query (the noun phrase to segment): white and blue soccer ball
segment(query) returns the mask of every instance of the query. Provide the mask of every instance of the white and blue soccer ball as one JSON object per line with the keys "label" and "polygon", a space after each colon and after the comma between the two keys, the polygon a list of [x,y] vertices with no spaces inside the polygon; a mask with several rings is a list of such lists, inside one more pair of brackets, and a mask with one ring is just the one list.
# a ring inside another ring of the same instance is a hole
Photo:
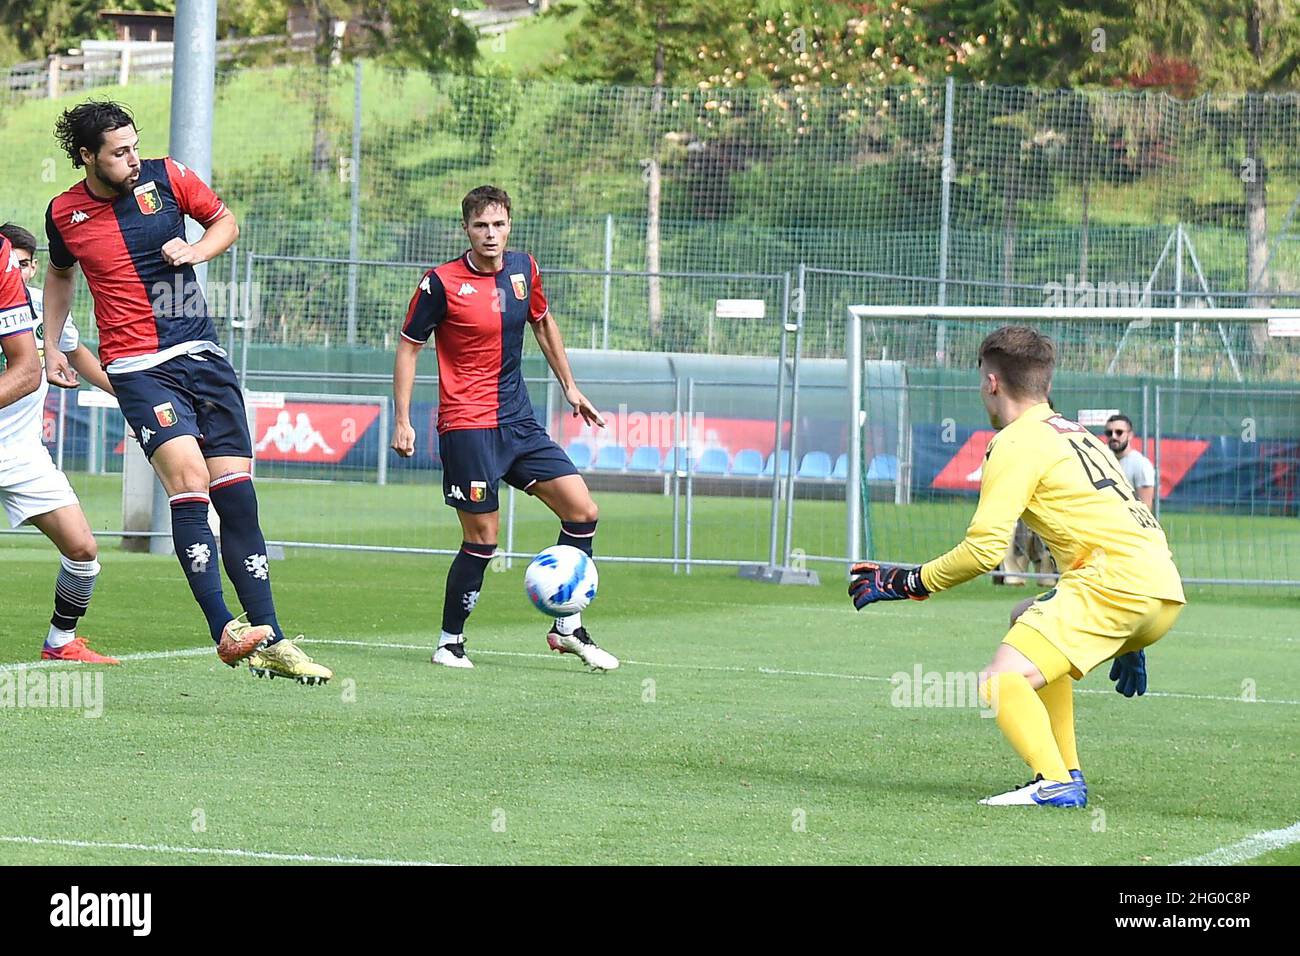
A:
{"label": "white and blue soccer ball", "polygon": [[525,592],[534,606],[545,614],[557,618],[579,613],[588,606],[596,596],[598,588],[598,574],[594,561],[579,549],[568,545],[556,545],[543,550],[530,563],[525,573]]}

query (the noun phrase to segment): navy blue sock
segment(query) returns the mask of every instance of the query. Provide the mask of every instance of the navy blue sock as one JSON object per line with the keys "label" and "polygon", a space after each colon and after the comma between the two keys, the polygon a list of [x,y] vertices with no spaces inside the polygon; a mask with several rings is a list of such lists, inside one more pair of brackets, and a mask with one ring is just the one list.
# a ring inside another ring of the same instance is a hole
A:
{"label": "navy blue sock", "polygon": [[594,536],[596,531],[597,521],[583,522],[562,521],[560,534],[557,541],[557,545],[567,545],[575,547],[581,550],[589,557],[593,557]]}
{"label": "navy blue sock", "polygon": [[465,541],[454,559],[446,580],[442,626],[443,632],[448,635],[462,635],[465,622],[476,603],[483,583],[486,568],[496,549],[496,544],[478,544]]}
{"label": "navy blue sock", "polygon": [[173,540],[176,553],[192,592],[207,621],[212,639],[218,642],[225,626],[232,618],[223,598],[219,564],[216,560],[216,542],[208,522],[209,496],[202,493],[183,493],[170,498]]}
{"label": "navy blue sock", "polygon": [[221,551],[223,564],[236,589],[240,602],[253,625],[269,625],[274,633],[271,644],[283,639],[284,635],[276,616],[270,581],[269,566],[264,537],[259,525],[257,501],[250,473],[242,472],[223,476],[212,482],[210,487],[213,505],[221,521]]}

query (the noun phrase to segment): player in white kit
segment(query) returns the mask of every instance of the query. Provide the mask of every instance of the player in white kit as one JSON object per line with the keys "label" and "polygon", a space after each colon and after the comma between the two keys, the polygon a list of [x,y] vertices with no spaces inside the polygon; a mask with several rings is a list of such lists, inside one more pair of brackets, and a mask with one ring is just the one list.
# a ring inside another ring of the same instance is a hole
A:
{"label": "player in white kit", "polygon": [[[100,664],[117,664],[118,660],[95,653],[76,632],[78,620],[86,613],[100,567],[97,558],[97,545],[77,497],[64,474],[57,470],[41,438],[48,385],[43,374],[37,390],[0,409],[0,498],[12,528],[28,522],[44,533],[61,552],[61,565],[56,582],[53,615],[40,658]],[[66,322],[57,347],[69,355],[70,365],[91,384],[111,393],[111,384],[91,351],[81,344],[72,321]],[[30,283],[37,269],[35,236],[14,224],[4,224],[0,232],[13,248],[12,260],[3,266],[17,266],[22,284]],[[34,336],[44,364],[42,291],[28,287],[26,291],[32,306]],[[59,384],[75,389],[75,378]]]}

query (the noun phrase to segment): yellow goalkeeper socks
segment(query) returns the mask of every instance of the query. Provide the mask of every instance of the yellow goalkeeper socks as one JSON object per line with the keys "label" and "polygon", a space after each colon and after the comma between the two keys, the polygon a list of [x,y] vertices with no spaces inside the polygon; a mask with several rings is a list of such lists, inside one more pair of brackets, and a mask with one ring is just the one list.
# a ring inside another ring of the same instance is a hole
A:
{"label": "yellow goalkeeper socks", "polygon": [[1027,679],[1019,673],[1001,672],[990,676],[982,689],[987,700],[991,689],[996,695],[997,724],[1010,744],[1034,772],[1051,781],[1065,782],[1071,780],[1053,734],[1052,725],[1047,709]]}
{"label": "yellow goalkeeper socks", "polygon": [[1073,681],[1068,674],[1056,679],[1039,690],[1038,696],[1049,715],[1052,733],[1065,766],[1068,769],[1081,769],[1076,742],[1072,695],[1073,691]]}

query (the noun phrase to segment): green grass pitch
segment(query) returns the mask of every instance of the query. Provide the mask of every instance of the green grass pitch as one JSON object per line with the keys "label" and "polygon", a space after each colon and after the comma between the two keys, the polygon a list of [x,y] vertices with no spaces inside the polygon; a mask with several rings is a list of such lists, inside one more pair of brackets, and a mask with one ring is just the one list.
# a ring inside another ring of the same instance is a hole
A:
{"label": "green grass pitch", "polygon": [[[992,810],[975,800],[1024,780],[1026,772],[990,721],[970,707],[899,708],[890,676],[898,672],[971,672],[986,662],[1021,591],[976,582],[922,604],[884,605],[855,614],[829,567],[821,588],[778,588],[742,581],[723,568],[674,576],[670,568],[604,563],[600,597],[585,618],[599,641],[625,660],[618,672],[589,675],[575,659],[546,652],[546,621],[525,603],[520,568],[490,575],[467,632],[476,670],[458,673],[428,663],[440,612],[445,558],[293,550],[272,568],[282,622],[310,638],[309,650],[337,673],[322,689],[257,680],[219,664],[174,560],[122,553],[106,538],[101,579],[84,632],[110,653],[183,652],[104,669],[102,717],[90,720],[75,710],[0,707],[0,861],[11,863],[212,863],[354,859],[452,863],[609,863],[1164,864],[1193,859],[1257,833],[1294,825],[1300,780],[1295,731],[1300,712],[1295,596],[1197,592],[1171,635],[1150,653],[1151,695],[1125,701],[1099,671],[1083,681],[1076,699],[1080,747],[1093,798],[1087,811]],[[44,634],[57,559],[41,539],[3,537],[0,558],[9,606],[0,623],[0,667],[32,660]],[[265,483],[269,531],[291,517],[285,484]],[[530,512],[520,531],[521,548],[550,544],[554,523]],[[618,543],[619,514],[633,527],[635,508],[610,495],[601,541]],[[454,544],[450,513],[424,496],[418,506],[444,544]],[[112,497],[79,481],[95,521],[103,520]],[[1252,862],[1296,863],[1294,844]]]}

